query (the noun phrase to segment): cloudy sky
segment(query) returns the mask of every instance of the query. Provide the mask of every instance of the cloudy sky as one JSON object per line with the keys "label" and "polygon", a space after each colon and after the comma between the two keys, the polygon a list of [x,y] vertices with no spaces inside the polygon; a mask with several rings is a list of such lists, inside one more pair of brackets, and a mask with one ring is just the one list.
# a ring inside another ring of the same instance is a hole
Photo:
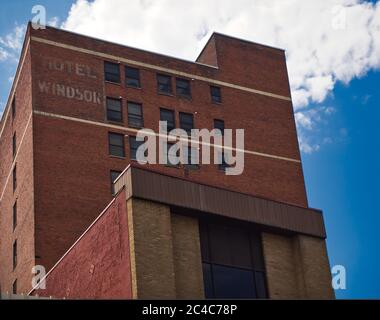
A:
{"label": "cloudy sky", "polygon": [[[324,210],[329,237],[328,244],[331,263],[346,265],[348,278],[348,290],[336,293],[340,297],[380,297],[380,290],[373,282],[380,283],[379,258],[375,258],[374,243],[380,240],[375,225],[380,226],[379,207],[374,200],[379,197],[378,176],[379,148],[377,125],[379,113],[380,53],[380,2],[352,0],[272,0],[190,0],[186,1],[166,0],[100,0],[90,1],[80,0],[44,1],[38,2],[46,7],[48,24],[88,35],[136,47],[187,59],[194,60],[212,32],[215,31],[285,49],[300,144],[302,152],[310,205]],[[4,108],[12,81],[23,39],[26,22],[32,18],[31,10],[35,2],[28,0],[20,0],[2,5],[0,24],[0,114]]]}

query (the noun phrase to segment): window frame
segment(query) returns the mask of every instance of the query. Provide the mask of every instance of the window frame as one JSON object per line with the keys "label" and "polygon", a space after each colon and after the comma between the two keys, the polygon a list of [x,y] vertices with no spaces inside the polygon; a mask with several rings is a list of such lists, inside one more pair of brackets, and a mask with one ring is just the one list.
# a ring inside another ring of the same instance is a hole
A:
{"label": "window frame", "polygon": [[[179,127],[187,132],[188,136],[191,136],[191,130],[194,129],[194,114],[185,112],[179,112]],[[191,129],[188,129],[184,128],[183,123],[184,125],[183,117],[187,117],[191,118]]]}
{"label": "window frame", "polygon": [[[105,82],[107,82],[115,84],[121,84],[121,76],[120,67],[120,63],[108,61],[104,61],[104,78]],[[115,74],[110,72],[106,70],[106,66],[108,65],[109,66],[113,65],[114,66],[118,66],[117,78],[119,78],[116,81],[111,79],[107,79],[108,75],[112,74],[115,75]]]}
{"label": "window frame", "polygon": [[[107,96],[106,99],[106,109],[107,121],[113,122],[122,123],[124,122],[123,111],[123,106],[122,99],[120,98],[116,98]],[[108,100],[109,101],[118,101],[120,104],[120,112],[113,110],[109,110]],[[118,119],[110,119],[109,114],[109,112],[118,113],[120,113],[120,120]]]}
{"label": "window frame", "polygon": [[[130,149],[129,147],[130,153],[130,160],[134,161],[138,161],[137,156],[137,150],[140,145],[144,144],[144,141],[137,141],[137,140],[136,136],[129,136],[129,143]],[[132,157],[133,153],[136,156]],[[135,149],[135,146],[137,143],[137,147]]]}
{"label": "window frame", "polygon": [[[182,78],[178,77],[176,77],[176,94],[179,98],[180,97],[188,99],[192,99],[191,82],[189,79]],[[183,87],[179,87],[178,85],[180,82],[189,84],[188,85],[188,93],[179,93],[179,92],[178,88],[183,89]]]}
{"label": "window frame", "polygon": [[[128,122],[128,126],[134,128],[143,128],[144,126],[143,106],[143,104],[132,101],[127,101],[127,106]],[[132,115],[132,118],[137,119],[139,115],[135,114],[130,112],[130,105],[132,105],[139,106],[140,108],[141,116],[140,114],[141,120],[141,126],[135,125],[136,124],[131,124],[130,120]]]}
{"label": "window frame", "polygon": [[169,133],[169,132],[175,129],[176,129],[176,125],[175,112],[174,110],[161,107],[160,110],[160,121],[165,121],[169,122],[166,120],[162,120],[162,117],[161,119],[162,112],[165,112],[169,114],[170,113],[173,117],[173,125],[170,130],[168,125],[167,132],[168,135]]}
{"label": "window frame", "polygon": [[[215,104],[221,104],[222,102],[222,96],[221,87],[213,85],[210,85],[210,90],[211,102]],[[215,89],[217,90],[219,94],[217,95],[214,94],[213,91]],[[217,97],[217,99],[214,98]]]}
{"label": "window frame", "polygon": [[[133,67],[126,65],[125,68],[125,77],[126,87],[131,88],[141,89],[141,80],[140,69],[135,67]],[[137,78],[129,76],[127,70],[130,70],[137,71]],[[135,85],[128,84],[128,80],[131,79],[138,82],[137,86]]]}
{"label": "window frame", "polygon": [[[157,73],[156,77],[157,79],[157,90],[158,94],[173,96],[173,89],[172,80],[172,76],[167,74],[161,73]],[[168,82],[169,90],[170,91],[164,91],[160,90],[160,85],[162,85],[160,82],[160,78],[166,78],[170,81]]]}
{"label": "window frame", "polygon": [[[218,119],[214,119],[214,129],[219,129],[221,131],[221,135],[224,136],[225,124],[224,120]],[[223,131],[219,126],[216,125],[217,123],[222,124]]]}
{"label": "window frame", "polygon": [[[125,143],[124,134],[117,133],[113,132],[108,132],[108,136],[109,154],[110,156],[115,157],[121,158],[125,158],[126,155],[125,150]],[[111,144],[111,138],[112,136],[116,136],[121,137],[122,145],[122,146]],[[112,147],[117,148],[122,148],[122,156],[120,155],[116,155],[111,152]]]}

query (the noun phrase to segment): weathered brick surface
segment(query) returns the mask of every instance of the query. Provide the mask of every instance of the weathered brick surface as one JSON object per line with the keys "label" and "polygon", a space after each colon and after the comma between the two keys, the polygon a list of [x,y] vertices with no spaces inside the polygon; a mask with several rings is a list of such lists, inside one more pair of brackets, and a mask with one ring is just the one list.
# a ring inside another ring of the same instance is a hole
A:
{"label": "weathered brick surface", "polygon": [[[5,113],[1,123],[0,128],[4,127],[0,140],[0,196],[4,195],[0,200],[0,291],[5,292],[12,292],[12,284],[17,278],[17,293],[24,293],[30,290],[32,276],[31,272],[34,265],[34,205],[33,156],[33,125],[31,120],[32,104],[31,75],[31,64],[30,53],[29,49],[26,53],[25,63],[21,66],[18,85],[15,92],[16,106],[16,115],[13,122],[11,112]],[[17,238],[17,258],[18,262],[16,267],[13,271],[13,243]],[[16,136],[18,154],[13,162],[12,139],[14,132]],[[12,171],[15,164],[17,168],[17,188],[13,193]],[[13,205],[17,199],[17,226],[13,232]]]}
{"label": "weathered brick surface", "polygon": [[55,298],[76,298],[89,299],[93,298],[116,299],[127,299],[132,298],[132,294],[130,264],[130,255],[127,212],[127,207],[125,193],[121,191],[112,204],[56,266],[48,275],[46,279],[46,289],[40,289],[33,292],[34,295],[47,296],[52,296]]}
{"label": "weathered brick surface", "polygon": [[171,214],[172,231],[173,253],[176,287],[176,299],[204,299],[203,276],[201,260],[200,240],[199,231],[199,223],[197,218],[184,216],[176,214]]}
{"label": "weathered brick surface", "polygon": [[171,216],[169,207],[156,203],[136,199],[132,199],[132,210],[133,220],[128,222],[133,224],[133,237],[135,264],[137,291],[137,298],[142,299],[176,299],[176,293],[175,272],[173,258],[173,250]]}
{"label": "weathered brick surface", "polygon": [[293,237],[267,233],[262,233],[264,256],[269,294],[269,297],[273,299],[334,299],[335,297],[331,284],[331,276],[326,248],[325,244],[325,240],[308,236],[298,235]]}

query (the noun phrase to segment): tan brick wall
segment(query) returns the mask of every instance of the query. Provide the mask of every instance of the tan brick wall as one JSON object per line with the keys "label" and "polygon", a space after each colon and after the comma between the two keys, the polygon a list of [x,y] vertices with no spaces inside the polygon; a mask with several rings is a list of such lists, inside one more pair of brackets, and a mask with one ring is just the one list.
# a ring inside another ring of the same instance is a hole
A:
{"label": "tan brick wall", "polygon": [[176,288],[176,299],[204,299],[203,274],[201,260],[199,228],[198,219],[175,214],[171,215],[172,229],[175,274]]}
{"label": "tan brick wall", "polygon": [[330,270],[325,243],[324,239],[316,238],[302,235],[298,235],[293,237],[273,234],[262,233],[264,257],[266,269],[269,297],[273,299],[334,299],[335,297],[331,285],[331,277]]}
{"label": "tan brick wall", "polygon": [[316,299],[334,299],[335,295],[331,285],[331,275],[325,240],[308,236],[300,235],[296,237],[299,244],[299,252],[302,262],[302,267],[304,275],[305,289],[307,298]]}
{"label": "tan brick wall", "polygon": [[128,213],[130,240],[131,254],[133,297],[141,299],[187,299],[204,298],[198,223],[197,219],[178,215],[171,215],[169,207],[153,202],[136,199],[129,199],[128,204]]}

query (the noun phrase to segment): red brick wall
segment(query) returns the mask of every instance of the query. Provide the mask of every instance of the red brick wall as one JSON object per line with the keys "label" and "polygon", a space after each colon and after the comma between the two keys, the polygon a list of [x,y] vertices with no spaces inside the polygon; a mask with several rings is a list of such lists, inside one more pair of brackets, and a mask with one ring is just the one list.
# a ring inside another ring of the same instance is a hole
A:
{"label": "red brick wall", "polygon": [[[31,270],[35,263],[34,244],[34,205],[33,156],[33,139],[32,106],[31,67],[30,50],[25,50],[25,60],[19,71],[19,80],[15,89],[16,105],[16,116],[12,122],[12,111],[5,111],[0,126],[0,130],[4,127],[0,139],[0,198],[0,243],[0,288],[2,292],[12,292],[12,284],[17,278],[17,291],[20,293],[29,291],[31,287]],[[12,170],[15,162],[17,169],[17,189],[13,192]],[[17,266],[13,270],[13,243],[17,239]],[[13,231],[13,206],[17,199],[17,226]],[[16,148],[18,152],[14,161],[12,151],[12,139],[14,132],[16,136]],[[13,99],[11,94],[10,103]]]}
{"label": "red brick wall", "polygon": [[39,289],[32,293],[42,296],[52,296],[56,298],[81,298],[88,299],[101,297],[105,299],[117,298],[122,299],[127,299],[132,298],[128,227],[127,209],[125,193],[122,191],[100,217],[52,270],[46,277],[46,290]]}

